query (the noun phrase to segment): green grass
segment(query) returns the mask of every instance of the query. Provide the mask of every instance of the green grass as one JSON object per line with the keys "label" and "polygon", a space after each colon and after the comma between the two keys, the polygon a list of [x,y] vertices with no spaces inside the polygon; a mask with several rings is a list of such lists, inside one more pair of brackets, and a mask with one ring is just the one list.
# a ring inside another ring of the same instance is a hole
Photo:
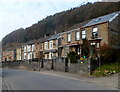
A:
{"label": "green grass", "polygon": [[120,72],[120,68],[118,68],[118,62],[114,62],[116,63],[111,63],[102,65],[95,70],[92,74],[92,76],[100,77],[103,76],[108,76],[112,74],[114,74]]}

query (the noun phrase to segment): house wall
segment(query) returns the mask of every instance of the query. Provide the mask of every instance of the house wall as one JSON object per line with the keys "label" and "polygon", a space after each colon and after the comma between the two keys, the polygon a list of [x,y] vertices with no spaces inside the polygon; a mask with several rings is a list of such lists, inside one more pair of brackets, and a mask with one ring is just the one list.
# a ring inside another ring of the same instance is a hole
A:
{"label": "house wall", "polygon": [[[61,35],[63,39],[62,40],[62,45],[66,44],[75,43],[80,43],[81,39],[80,40],[76,40],[76,33],[77,31],[81,32],[82,31],[80,30],[74,30],[76,31],[66,32],[62,34]],[[68,42],[67,39],[67,34],[71,33],[69,34],[71,34],[71,42]],[[81,37],[81,33],[80,34],[80,39]]]}
{"label": "house wall", "polygon": [[104,43],[109,44],[108,41],[108,23],[106,23],[98,25],[85,28],[87,36],[85,37],[89,40],[93,39],[92,38],[92,31],[93,27],[98,27],[98,38],[102,38],[100,45],[103,45]]}
{"label": "house wall", "polygon": [[109,23],[109,42],[111,47],[112,45],[112,47],[120,49],[120,39],[119,41],[120,37],[120,22],[119,24],[120,18],[120,14],[119,16],[115,18],[112,22]]}
{"label": "house wall", "polygon": [[14,51],[3,51],[2,55],[3,53],[2,58],[2,59],[4,62],[6,58],[6,61],[14,61],[15,60],[14,55]]}
{"label": "house wall", "polygon": [[22,57],[21,48],[17,48],[16,53],[17,54],[16,57],[17,60],[22,60]]}
{"label": "house wall", "polygon": [[[58,47],[58,40],[56,39],[52,40],[47,41],[49,42],[44,42],[44,47],[43,45],[44,49],[45,50],[53,50],[56,49],[57,51]],[[52,56],[58,57],[58,52],[48,52],[47,54],[46,52],[44,58],[47,59],[52,59],[54,57]],[[46,49],[45,48],[45,43],[48,43],[48,48]],[[52,49],[50,46],[51,42],[52,44]]]}
{"label": "house wall", "polygon": [[[82,44],[82,39],[81,39],[81,30],[79,30],[78,29],[70,32],[65,32],[65,33],[61,34],[62,37],[62,43],[61,46],[63,46],[63,49],[62,49],[62,57],[66,57],[68,52],[69,53],[70,51],[76,51],[76,48],[78,48],[78,46],[75,46],[74,44],[78,44],[81,45]],[[79,40],[76,40],[76,32],[78,31],[78,32],[80,32],[80,39]],[[71,34],[71,41],[69,42],[67,41],[68,38],[67,38],[67,34],[69,34],[70,33]],[[72,46],[73,44],[74,46]],[[70,46],[71,45],[71,46]],[[80,47],[80,46],[79,46]]]}

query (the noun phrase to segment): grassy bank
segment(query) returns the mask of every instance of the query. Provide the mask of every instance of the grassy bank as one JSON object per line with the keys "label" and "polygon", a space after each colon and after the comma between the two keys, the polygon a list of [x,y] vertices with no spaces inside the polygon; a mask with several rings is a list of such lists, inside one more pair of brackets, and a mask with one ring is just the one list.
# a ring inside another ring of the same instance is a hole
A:
{"label": "grassy bank", "polygon": [[120,69],[118,64],[120,63],[116,62],[115,63],[111,63],[102,65],[95,70],[92,74],[92,76],[100,77],[103,76],[108,76],[112,74],[114,74],[120,72]]}

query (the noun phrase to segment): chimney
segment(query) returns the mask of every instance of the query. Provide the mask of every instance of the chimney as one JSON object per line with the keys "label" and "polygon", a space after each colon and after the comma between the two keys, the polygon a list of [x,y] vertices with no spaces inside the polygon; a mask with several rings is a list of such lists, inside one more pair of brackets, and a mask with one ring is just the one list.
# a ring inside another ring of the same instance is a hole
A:
{"label": "chimney", "polygon": [[55,33],[56,35],[56,31],[55,29]]}
{"label": "chimney", "polygon": [[49,37],[49,34],[45,34],[44,37],[45,39],[48,35]]}

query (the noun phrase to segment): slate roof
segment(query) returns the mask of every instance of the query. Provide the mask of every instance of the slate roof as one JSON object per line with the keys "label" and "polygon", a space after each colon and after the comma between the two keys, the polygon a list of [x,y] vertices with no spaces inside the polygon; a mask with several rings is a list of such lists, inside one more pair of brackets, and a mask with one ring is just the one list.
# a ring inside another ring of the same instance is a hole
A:
{"label": "slate roof", "polygon": [[88,21],[81,22],[74,25],[69,28],[64,32],[59,33],[61,34],[68,33],[73,31],[77,31],[90,21],[91,20],[86,20]]}
{"label": "slate roof", "polygon": [[44,37],[36,40],[37,43],[45,42],[46,41],[51,37],[53,36],[51,34],[50,36]]}
{"label": "slate roof", "polygon": [[46,40],[50,41],[48,40],[53,40],[59,38],[60,36],[60,34],[54,34],[53,36]]}
{"label": "slate roof", "polygon": [[32,40],[27,42],[28,45],[33,44],[34,44],[36,40]]}
{"label": "slate roof", "polygon": [[120,14],[120,10],[119,12],[115,12],[110,14],[107,14],[107,15],[96,18],[93,19],[85,25],[82,27],[85,27],[95,25],[100,23],[107,22],[112,18],[118,14]]}

